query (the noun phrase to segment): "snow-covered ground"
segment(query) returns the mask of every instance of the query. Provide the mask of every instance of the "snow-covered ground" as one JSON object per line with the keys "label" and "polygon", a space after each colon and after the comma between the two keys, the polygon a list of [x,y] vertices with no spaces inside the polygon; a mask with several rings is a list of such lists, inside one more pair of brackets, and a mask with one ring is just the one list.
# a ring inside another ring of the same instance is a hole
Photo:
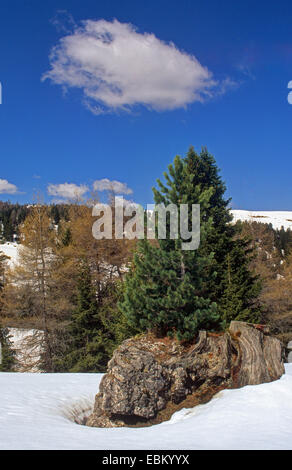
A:
{"label": "snow-covered ground", "polygon": [[17,263],[18,262],[19,250],[20,245],[16,243],[8,242],[7,242],[3,244],[0,244],[0,252],[3,252],[5,255],[10,257],[10,259],[8,261],[8,265],[11,267],[15,266]]}
{"label": "snow-covered ground", "polygon": [[272,224],[274,229],[279,229],[283,226],[286,231],[288,228],[292,229],[292,211],[258,211],[236,210],[230,210],[234,218],[234,223],[238,220],[251,222],[254,221],[267,224]]}
{"label": "snow-covered ground", "polygon": [[186,409],[174,414],[171,420],[162,424],[146,428],[89,428],[75,423],[74,419],[89,415],[102,374],[42,374],[0,373],[0,449],[165,449],[292,449],[292,364],[286,367],[286,374],[279,380],[273,383],[245,387],[241,389],[222,391],[208,403],[191,409]]}

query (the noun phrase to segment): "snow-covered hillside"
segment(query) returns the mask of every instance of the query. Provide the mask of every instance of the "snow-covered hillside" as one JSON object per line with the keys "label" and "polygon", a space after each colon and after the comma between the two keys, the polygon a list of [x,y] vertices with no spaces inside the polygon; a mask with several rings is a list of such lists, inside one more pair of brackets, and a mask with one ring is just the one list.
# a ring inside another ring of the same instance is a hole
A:
{"label": "snow-covered hillside", "polygon": [[144,428],[89,428],[73,422],[90,413],[102,374],[36,374],[0,373],[0,449],[7,449],[292,449],[292,364],[286,366],[286,375],[276,382],[254,386],[248,386],[241,389],[222,391],[207,404],[183,410],[175,414],[170,421],[155,426]]}
{"label": "snow-covered hillside", "polygon": [[251,222],[254,221],[267,224],[272,224],[274,229],[281,229],[282,225],[286,231],[288,228],[292,229],[292,211],[258,211],[236,210],[230,210],[234,218],[234,223],[238,220]]}
{"label": "snow-covered hillside", "polygon": [[[292,231],[292,211],[259,211],[237,210],[231,210],[235,223],[237,220],[246,221],[255,221],[263,223],[272,224],[274,229],[281,229],[282,225],[286,229],[290,228]],[[7,262],[11,266],[17,264],[18,256],[20,245],[16,243],[7,242],[3,244],[0,244],[0,253],[1,251],[12,259]]]}
{"label": "snow-covered hillside", "polygon": [[11,268],[12,267],[16,265],[18,261],[18,257],[19,249],[20,245],[16,243],[8,242],[7,242],[3,244],[0,244],[0,252],[4,253],[5,255],[10,257],[10,259],[8,260],[8,264]]}

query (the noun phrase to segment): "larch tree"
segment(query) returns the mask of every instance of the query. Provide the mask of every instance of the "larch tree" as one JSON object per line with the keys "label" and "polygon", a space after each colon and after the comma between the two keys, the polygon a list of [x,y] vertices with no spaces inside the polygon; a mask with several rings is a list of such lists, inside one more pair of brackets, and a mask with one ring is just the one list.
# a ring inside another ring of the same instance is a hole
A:
{"label": "larch tree", "polygon": [[[16,288],[23,296],[23,291],[29,292],[28,304],[30,304],[43,332],[43,367],[45,371],[50,372],[54,370],[53,363],[53,354],[52,341],[50,331],[50,314],[49,291],[55,261],[53,247],[55,243],[55,231],[50,219],[47,206],[39,204],[35,204],[31,209],[29,214],[22,225],[20,231],[22,246],[19,252],[19,263],[12,274],[14,279],[11,287],[16,284]],[[23,308],[25,316],[25,305],[19,308]]]}
{"label": "larch tree", "polygon": [[125,267],[130,257],[132,243],[127,240],[117,240],[113,237],[109,240],[97,240],[93,237],[92,228],[94,222],[91,205],[81,204],[70,205],[68,222],[61,222],[59,234],[59,246],[56,252],[59,261],[55,276],[59,276],[60,282],[56,285],[62,285],[65,281],[70,284],[71,298],[72,302],[71,311],[66,318],[64,350],[56,360],[57,371],[87,371],[96,372],[104,371],[114,349],[123,339],[130,336],[132,331],[126,324],[117,309],[117,303],[122,286],[122,278]]}

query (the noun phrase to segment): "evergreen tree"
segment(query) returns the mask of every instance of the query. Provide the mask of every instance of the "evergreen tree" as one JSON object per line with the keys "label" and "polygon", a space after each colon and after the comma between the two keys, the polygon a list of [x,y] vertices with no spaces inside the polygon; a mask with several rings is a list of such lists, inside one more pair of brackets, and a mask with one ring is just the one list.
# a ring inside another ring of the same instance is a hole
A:
{"label": "evergreen tree", "polygon": [[15,353],[13,349],[12,350],[12,345],[10,340],[10,336],[7,328],[1,328],[1,324],[0,326],[0,347],[1,351],[0,364],[0,372],[8,372],[13,370],[13,367],[15,363]]}
{"label": "evergreen tree", "polygon": [[29,208],[27,206],[0,201],[0,216],[1,236],[4,240],[9,241],[14,241],[14,236],[19,234],[19,227],[29,212]]}
{"label": "evergreen tree", "polygon": [[222,320],[222,327],[228,327],[231,320],[238,320],[253,323],[258,323],[260,316],[260,309],[257,304],[251,302],[258,298],[259,292],[259,284],[256,277],[248,273],[250,260],[248,255],[252,250],[247,249],[245,240],[239,239],[233,246],[231,252],[227,254],[224,266],[226,266],[226,271],[222,281],[222,287],[223,295],[218,301],[219,309]]}
{"label": "evergreen tree", "polygon": [[60,221],[60,215],[58,206],[53,204],[50,209],[50,213],[52,220],[55,225],[58,225]]}
{"label": "evergreen tree", "polygon": [[62,242],[63,246],[69,246],[72,240],[72,236],[70,228],[71,227],[67,227],[64,232],[64,233],[62,237]]}
{"label": "evergreen tree", "polygon": [[102,325],[98,315],[98,304],[92,283],[91,275],[89,266],[84,262],[81,268],[78,281],[77,304],[77,309],[73,312],[71,322],[68,330],[69,336],[69,350],[65,356],[64,360],[60,362],[57,368],[62,368],[71,372],[99,372],[104,371],[108,358],[101,333]]}
{"label": "evergreen tree", "polygon": [[188,203],[192,204],[198,202],[196,192],[212,188],[212,193],[208,207],[201,207],[201,220],[208,217],[213,220],[205,240],[200,245],[199,251],[206,254],[213,252],[213,263],[209,277],[204,287],[213,301],[217,303],[220,316],[225,323],[234,320],[256,322],[260,320],[261,312],[259,307],[258,298],[261,288],[260,280],[249,269],[252,253],[249,247],[249,240],[241,237],[241,226],[231,224],[232,216],[228,207],[231,200],[224,198],[226,187],[220,176],[214,157],[204,147],[199,156],[191,146],[185,160],[187,167],[188,182],[186,190],[190,198]]}
{"label": "evergreen tree", "polygon": [[124,340],[138,333],[138,330],[130,327],[124,316],[119,311],[117,304],[122,295],[123,287],[123,282],[117,281],[106,284],[100,296],[98,302],[90,284],[91,280],[91,276],[87,267],[83,266],[79,279],[77,301],[77,307],[72,316],[71,322],[68,329],[64,332],[59,332],[62,336],[59,340],[68,345],[63,352],[59,351],[56,355],[55,362],[55,369],[59,372],[104,372],[115,348]]}
{"label": "evergreen tree", "polygon": [[[7,328],[2,328],[0,323],[0,371],[3,372],[11,371],[15,362],[15,352],[13,351],[8,330]],[[5,281],[4,273],[5,263],[8,257],[4,255],[0,252],[0,315],[1,313],[1,308],[2,304],[1,300],[1,296],[4,285],[4,279]]]}
{"label": "evergreen tree", "polygon": [[[213,253],[203,253],[198,250],[182,250],[180,238],[175,240],[170,238],[168,219],[166,239],[158,239],[158,247],[152,246],[146,241],[140,243],[139,249],[134,259],[132,269],[126,281],[124,301],[119,306],[127,317],[131,325],[136,325],[144,331],[148,329],[153,330],[158,334],[174,334],[180,339],[190,340],[200,328],[213,329],[217,327],[219,319],[216,303],[211,301],[208,295],[202,295],[205,279],[213,262]],[[189,182],[189,175],[185,161],[177,156],[173,164],[168,167],[169,173],[164,173],[166,186],[158,179],[159,191],[153,187],[155,203],[167,206],[171,203],[176,205],[191,204],[189,190],[193,191],[193,185],[188,188]],[[194,203],[199,204],[205,211],[205,215],[201,221],[201,242],[205,241],[213,221],[207,212],[213,192],[211,187],[203,188],[198,187]]]}
{"label": "evergreen tree", "polygon": [[[214,158],[204,147],[199,155],[191,146],[184,161],[184,176],[180,185],[176,182],[175,187],[166,173],[167,188],[158,180],[161,191],[154,191],[155,202],[176,203],[180,199],[189,204],[200,204],[201,216],[201,236],[207,221],[209,221],[198,251],[203,257],[212,254],[212,261],[208,267],[208,273],[203,281],[201,295],[207,296],[217,304],[220,317],[223,321],[238,320],[258,322],[261,314],[257,299],[261,288],[259,280],[249,269],[250,255],[249,240],[241,238],[241,226],[231,224],[232,216],[229,209],[230,199],[225,199],[226,186],[222,180]],[[211,196],[207,203],[202,203],[202,196],[207,193]],[[229,276],[229,266],[234,266],[236,275]],[[170,175],[174,171],[170,167]],[[178,196],[181,192],[185,197]]]}
{"label": "evergreen tree", "polygon": [[158,247],[153,247],[147,242],[141,243],[126,282],[124,301],[120,305],[121,310],[127,317],[132,325],[136,325],[142,330],[153,329],[162,334],[175,332],[179,338],[189,339],[201,328],[215,328],[220,322],[223,326],[232,319],[258,322],[260,311],[256,302],[260,288],[257,278],[249,271],[249,257],[250,253],[247,240],[239,239],[239,228],[231,225],[232,217],[228,208],[230,200],[224,198],[225,185],[222,181],[214,158],[204,148],[199,155],[191,147],[185,159],[177,156],[164,175],[166,183],[157,180],[159,189],[153,188],[155,204],[188,204],[190,209],[192,204],[200,204],[200,246],[198,250],[188,251],[181,250],[181,240],[171,240],[169,236],[164,240],[158,240]]}
{"label": "evergreen tree", "polygon": [[123,298],[124,286],[124,281],[114,280],[116,281],[107,283],[102,293],[102,301],[99,310],[99,317],[102,324],[102,329],[99,330],[99,335],[105,351],[107,355],[107,362],[112,357],[112,353],[116,348],[119,345],[125,340],[135,335],[140,332],[137,328],[130,326],[126,318],[119,310],[118,303]]}
{"label": "evergreen tree", "polygon": [[151,330],[158,336],[170,335],[175,336],[180,340],[190,340],[198,330],[203,328],[212,329],[218,325],[218,315],[216,309],[216,304],[198,294],[198,288],[200,284],[200,275],[207,261],[199,257],[196,258],[197,276],[196,284],[190,275],[190,263],[194,258],[189,254],[184,256],[184,268],[182,273],[182,253],[180,249],[168,249],[164,246],[157,247],[151,245],[148,241],[144,241],[139,244],[138,251],[135,255],[131,271],[126,280],[124,298],[120,304],[120,308],[133,328],[137,328],[141,331]]}

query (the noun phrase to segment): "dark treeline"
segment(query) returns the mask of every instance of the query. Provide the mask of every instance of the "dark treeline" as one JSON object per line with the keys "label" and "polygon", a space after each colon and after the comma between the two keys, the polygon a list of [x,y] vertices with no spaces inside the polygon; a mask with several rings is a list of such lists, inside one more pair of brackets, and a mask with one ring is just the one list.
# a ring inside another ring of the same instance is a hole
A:
{"label": "dark treeline", "polygon": [[[18,203],[12,203],[8,201],[0,201],[0,242],[12,242],[19,239],[19,235],[20,227],[29,213],[30,209],[34,206],[24,204],[22,205]],[[68,206],[65,204],[53,204],[49,206],[50,208],[50,213],[53,224],[58,225],[61,219],[68,220]]]}
{"label": "dark treeline", "polygon": [[[20,226],[24,221],[30,210],[34,206],[31,205],[15,203],[0,200],[0,241],[4,242],[6,241],[11,242],[15,240],[15,235],[18,240]],[[272,224],[268,224],[254,221],[256,222],[249,222],[248,225],[254,228],[253,232],[257,232],[256,227],[265,227],[266,233],[270,233],[274,243],[273,243],[280,256],[285,257],[292,251],[292,231],[289,229],[285,230],[283,227],[280,229],[274,229]],[[58,226],[61,220],[68,222],[69,218],[69,209],[70,205],[66,204],[52,204],[48,206],[52,223]],[[261,245],[261,240],[259,237],[257,241]]]}
{"label": "dark treeline", "polygon": [[0,201],[0,240],[5,241],[15,241],[15,236],[18,237],[20,224],[24,221],[29,211],[29,206],[17,204],[19,203],[13,204],[14,203]]}

